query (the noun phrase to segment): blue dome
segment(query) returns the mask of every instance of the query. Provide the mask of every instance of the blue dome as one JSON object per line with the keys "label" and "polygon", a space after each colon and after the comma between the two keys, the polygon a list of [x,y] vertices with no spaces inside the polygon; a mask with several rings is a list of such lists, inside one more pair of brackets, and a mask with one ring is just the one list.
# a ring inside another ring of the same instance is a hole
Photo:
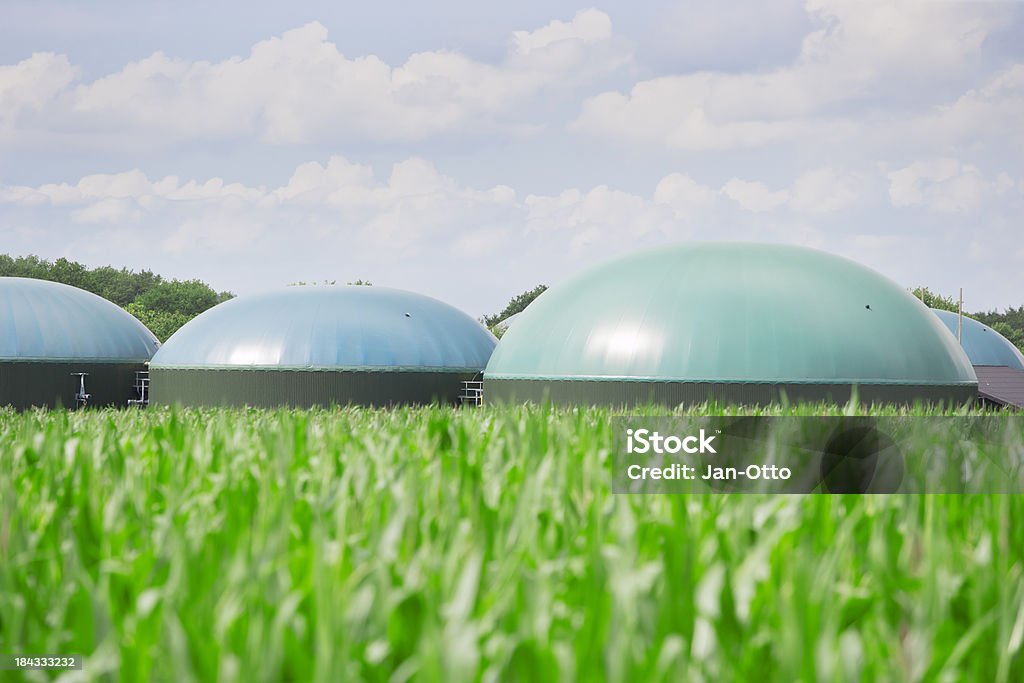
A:
{"label": "blue dome", "polygon": [[69,361],[144,362],[150,359],[159,346],[158,340],[142,323],[121,308],[101,297],[78,288],[50,281],[13,277],[0,277],[0,361]]}
{"label": "blue dome", "polygon": [[458,309],[426,296],[375,286],[336,286],[314,287],[297,286],[274,292],[231,299],[203,313],[178,330],[152,359],[152,368],[245,368],[343,370],[426,370],[452,372],[479,371],[485,367],[497,341],[482,325]]}
{"label": "blue dome", "polygon": [[[1024,371],[1024,355],[1007,338],[988,326],[965,315],[962,319],[962,346],[972,364],[976,366],[1004,366]],[[957,336],[958,314],[950,311],[932,309],[953,335]]]}

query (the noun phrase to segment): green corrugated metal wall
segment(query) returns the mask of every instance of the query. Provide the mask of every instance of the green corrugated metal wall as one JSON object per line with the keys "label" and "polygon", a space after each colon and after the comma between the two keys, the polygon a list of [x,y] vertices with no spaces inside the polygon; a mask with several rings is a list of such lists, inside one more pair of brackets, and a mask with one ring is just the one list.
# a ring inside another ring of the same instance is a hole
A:
{"label": "green corrugated metal wall", "polygon": [[90,406],[126,406],[129,399],[138,398],[134,389],[136,371],[145,370],[146,366],[141,363],[106,363],[65,361],[60,362],[2,361],[0,365],[0,406],[10,405],[18,409],[24,409],[36,406],[73,408],[76,404],[75,395],[79,387],[79,378],[70,374],[80,372],[90,373],[86,380],[86,391],[91,394]]}
{"label": "green corrugated metal wall", "polygon": [[351,404],[377,406],[397,404],[455,403],[461,390],[461,381],[480,377],[478,372],[375,372],[318,370],[209,369],[151,368],[151,402],[155,405],[179,404],[184,405],[273,407],[280,406],[304,407]]}
{"label": "green corrugated metal wall", "polygon": [[[852,385],[836,384],[714,383],[654,381],[617,381],[490,379],[484,376],[484,400],[489,404],[510,403],[547,400],[555,404],[614,405],[693,405],[713,400],[725,404],[766,405],[780,402],[784,393],[790,403],[817,402],[844,403],[850,399],[853,389]],[[977,401],[977,385],[948,386],[934,385],[876,385],[861,385],[856,389],[861,403],[888,403],[903,404],[944,402],[957,405]]]}

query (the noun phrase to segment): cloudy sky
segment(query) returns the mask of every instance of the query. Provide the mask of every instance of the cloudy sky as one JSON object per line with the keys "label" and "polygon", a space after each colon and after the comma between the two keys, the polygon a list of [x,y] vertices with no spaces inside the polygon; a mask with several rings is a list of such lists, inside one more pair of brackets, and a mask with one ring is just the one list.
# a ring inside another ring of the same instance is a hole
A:
{"label": "cloudy sky", "polygon": [[1013,1],[738,0],[721,2],[483,3],[468,0],[288,3],[257,10],[249,2],[79,3],[0,3],[0,251],[151,270],[245,294],[299,281],[364,279],[434,295],[478,316],[500,309],[510,297],[541,282],[554,284],[589,265],[635,249],[688,240],[740,240],[794,243],[833,251],[872,266],[905,286],[922,283],[950,294],[963,285],[969,310],[1024,304],[1024,3]]}

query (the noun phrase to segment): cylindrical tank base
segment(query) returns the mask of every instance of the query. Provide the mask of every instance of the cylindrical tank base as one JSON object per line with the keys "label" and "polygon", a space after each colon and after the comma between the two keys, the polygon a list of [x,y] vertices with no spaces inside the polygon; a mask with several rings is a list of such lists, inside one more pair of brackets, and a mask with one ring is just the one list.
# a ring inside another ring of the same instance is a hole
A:
{"label": "cylindrical tank base", "polygon": [[75,396],[80,387],[80,379],[72,373],[89,373],[85,380],[85,387],[90,396],[88,406],[127,406],[129,400],[138,398],[134,385],[137,371],[147,370],[145,363],[125,363],[74,361],[0,361],[0,407],[10,405],[17,409],[25,409],[34,407],[65,408],[76,408]]}
{"label": "cylindrical tank base", "polygon": [[151,405],[173,404],[203,406],[304,407],[354,404],[372,406],[403,404],[456,403],[464,381],[480,376],[478,372],[384,371],[260,369],[214,369],[152,368],[151,373]]}
{"label": "cylindrical tank base", "polygon": [[[711,382],[533,379],[489,378],[484,376],[484,399],[486,403],[549,402],[558,405],[590,405],[631,406],[651,404],[668,406],[701,404],[712,401],[722,404],[765,405],[787,401],[791,404],[824,402],[843,403],[849,401],[855,390],[853,385],[812,383]],[[865,384],[856,387],[858,399],[863,404],[911,404],[915,403],[957,405],[977,401],[977,384],[951,385]]]}

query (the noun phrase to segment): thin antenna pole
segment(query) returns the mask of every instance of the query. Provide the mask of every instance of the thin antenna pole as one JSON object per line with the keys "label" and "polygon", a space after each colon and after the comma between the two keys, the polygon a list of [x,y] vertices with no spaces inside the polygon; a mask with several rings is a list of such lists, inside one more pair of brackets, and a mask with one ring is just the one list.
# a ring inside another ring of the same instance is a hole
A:
{"label": "thin antenna pole", "polygon": [[962,286],[959,290],[958,320],[958,342],[962,343],[962,328],[963,306],[963,290]]}

